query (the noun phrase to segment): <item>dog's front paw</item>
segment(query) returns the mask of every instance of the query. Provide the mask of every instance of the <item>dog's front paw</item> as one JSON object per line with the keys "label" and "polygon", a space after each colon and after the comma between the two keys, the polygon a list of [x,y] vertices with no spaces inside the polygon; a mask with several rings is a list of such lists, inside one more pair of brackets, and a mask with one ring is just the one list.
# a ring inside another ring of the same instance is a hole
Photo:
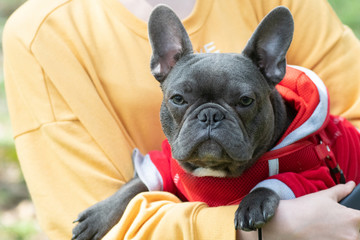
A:
{"label": "dog's front paw", "polygon": [[80,213],[74,223],[78,223],[72,232],[73,234],[72,240],[100,240],[111,228],[120,218],[122,214],[111,207],[106,200],[96,204],[92,206]]}
{"label": "dog's front paw", "polygon": [[238,230],[251,231],[260,228],[268,221],[273,217],[278,206],[280,199],[278,195],[272,190],[265,188],[258,188],[253,191],[246,196],[241,202],[235,214],[235,228]]}

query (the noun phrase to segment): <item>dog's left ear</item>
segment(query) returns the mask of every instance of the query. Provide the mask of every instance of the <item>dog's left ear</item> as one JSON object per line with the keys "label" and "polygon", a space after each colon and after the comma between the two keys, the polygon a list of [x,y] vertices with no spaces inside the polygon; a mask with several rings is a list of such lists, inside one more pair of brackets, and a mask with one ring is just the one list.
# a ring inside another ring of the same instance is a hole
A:
{"label": "dog's left ear", "polygon": [[292,16],[289,10],[285,7],[277,7],[268,14],[261,22],[251,37],[242,53],[244,55],[251,59],[258,67],[266,79],[274,86],[282,80],[286,72],[286,54],[292,40],[294,28],[294,24]]}

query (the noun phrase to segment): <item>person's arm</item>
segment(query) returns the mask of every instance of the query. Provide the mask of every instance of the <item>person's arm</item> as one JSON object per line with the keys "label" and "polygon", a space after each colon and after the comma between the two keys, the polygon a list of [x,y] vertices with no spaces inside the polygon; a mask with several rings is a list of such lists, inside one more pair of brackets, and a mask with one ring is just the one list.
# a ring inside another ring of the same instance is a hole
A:
{"label": "person's arm", "polygon": [[[120,170],[123,163],[131,164],[130,153],[128,158],[118,159],[118,163],[114,164],[98,143],[63,98],[42,68],[36,58],[16,36],[7,28],[4,37],[5,67],[5,78],[6,90],[18,157],[28,187],[37,212],[37,217],[42,228],[50,239],[71,239],[72,222],[80,211],[112,194],[126,181]],[[118,146],[126,151],[127,146]],[[74,87],[78,87],[74,81]],[[131,169],[128,174],[131,176]],[[67,71],[65,66],[63,71]]]}
{"label": "person's arm", "polygon": [[149,192],[138,195],[131,201],[119,223],[103,238],[107,240],[122,239],[235,239],[235,230],[233,220],[234,213],[237,206],[230,206],[213,208],[209,208],[206,204],[198,202],[182,202],[172,194],[165,192]]}
{"label": "person's arm", "polygon": [[[97,94],[92,81],[70,54],[67,48],[60,42],[53,41],[55,34],[50,31],[41,32],[44,36],[36,38],[37,28],[36,22],[45,11],[46,7],[37,6],[38,2],[34,1],[18,11],[14,18],[10,19],[5,28],[3,41],[5,80],[6,92],[18,157],[28,187],[37,212],[37,217],[42,228],[50,239],[71,239],[72,222],[81,211],[112,194],[127,180],[132,177],[131,150],[122,137],[119,138],[117,126],[113,124],[106,114],[105,108],[100,108]],[[62,77],[68,95],[74,95],[72,99],[63,95],[62,89],[56,86],[55,77]],[[82,106],[72,101],[86,97],[90,98]],[[57,66],[59,73],[50,75],[49,66]],[[81,114],[77,114],[80,108],[84,108]],[[39,45],[44,47],[40,50],[36,49]],[[31,17],[31,21],[26,18],[27,14]],[[48,39],[43,42],[41,38]]]}
{"label": "person's arm", "polygon": [[[235,210],[234,206],[210,208],[203,204],[199,203],[182,203],[175,204],[178,200],[175,199],[173,195],[163,192],[156,196],[150,193],[138,195],[130,204],[125,213],[126,219],[121,220],[105,237],[106,240],[121,239],[156,239],[157,236],[161,239],[185,239],[190,236],[194,239],[225,239],[222,231],[233,230],[228,228],[220,229],[223,226],[216,223],[216,219],[224,221],[225,226],[232,225],[227,215],[231,215]],[[350,239],[354,240],[359,239],[360,215],[360,211],[349,209],[337,203],[350,193],[355,186],[354,182],[348,182],[350,183],[337,185],[329,189],[307,195],[291,200],[282,200],[273,219],[263,227],[263,235],[264,239],[272,240],[291,239],[295,240],[300,239],[312,240],[333,239]],[[257,232],[251,232],[237,231],[236,236],[236,240],[253,240],[257,239]],[[187,230],[191,235],[184,234]],[[193,204],[197,207],[189,207]],[[178,227],[173,228],[174,225]]]}

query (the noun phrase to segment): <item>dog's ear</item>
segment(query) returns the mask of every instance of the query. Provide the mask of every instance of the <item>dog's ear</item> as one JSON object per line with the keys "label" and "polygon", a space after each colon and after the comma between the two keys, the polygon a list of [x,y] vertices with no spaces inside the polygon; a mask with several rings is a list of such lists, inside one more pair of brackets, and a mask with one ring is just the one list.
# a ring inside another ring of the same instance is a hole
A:
{"label": "dog's ear", "polygon": [[153,51],[150,65],[152,74],[158,81],[162,82],[179,59],[185,55],[193,52],[192,46],[188,35],[181,21],[171,9],[164,5],[160,5],[155,8],[151,14],[148,25],[149,37],[151,45]]}
{"label": "dog's ear", "polygon": [[282,80],[286,72],[286,54],[292,40],[294,28],[294,24],[292,16],[289,10],[285,7],[277,7],[268,14],[261,22],[251,37],[242,53],[253,61],[258,67],[267,80],[274,86]]}

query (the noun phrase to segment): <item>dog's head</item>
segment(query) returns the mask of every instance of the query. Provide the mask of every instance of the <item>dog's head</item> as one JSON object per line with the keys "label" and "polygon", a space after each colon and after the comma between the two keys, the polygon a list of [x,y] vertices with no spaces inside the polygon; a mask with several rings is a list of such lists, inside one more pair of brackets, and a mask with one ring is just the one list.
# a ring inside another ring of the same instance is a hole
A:
{"label": "dog's head", "polygon": [[161,109],[161,121],[164,132],[171,146],[173,156],[185,170],[199,176],[238,176],[263,154],[274,145],[279,136],[283,131],[285,109],[274,86],[283,79],[286,69],[286,63],[285,56],[292,40],[293,30],[293,20],[289,10],[284,7],[279,7],[270,12],[263,20],[255,31],[241,54],[233,53],[222,53],[194,54],[189,37],[181,22],[171,9],[161,4],[152,12],[149,22],[149,37],[153,52],[151,63],[151,70],[156,79],[160,82],[164,97]]}

